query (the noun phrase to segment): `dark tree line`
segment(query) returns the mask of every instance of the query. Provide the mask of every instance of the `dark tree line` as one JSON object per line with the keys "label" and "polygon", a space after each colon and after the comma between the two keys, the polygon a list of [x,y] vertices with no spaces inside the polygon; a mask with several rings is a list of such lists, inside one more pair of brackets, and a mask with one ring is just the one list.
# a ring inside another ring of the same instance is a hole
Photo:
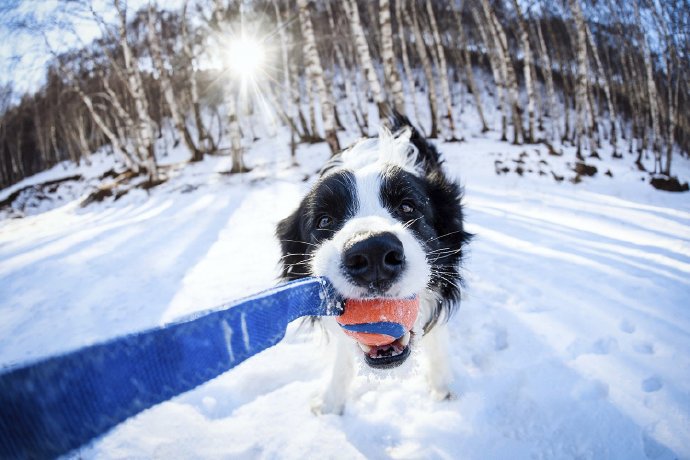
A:
{"label": "dark tree line", "polygon": [[[428,136],[460,141],[467,132],[458,115],[465,110],[475,111],[481,130],[497,130],[503,139],[514,143],[562,143],[575,146],[578,157],[595,155],[609,144],[613,159],[627,156],[644,170],[643,159],[654,158],[650,173],[671,176],[674,155],[690,152],[689,92],[690,8],[688,1],[536,0],[526,3],[516,0],[474,0],[443,2],[437,0],[319,1],[298,0],[214,1],[188,0],[175,12],[153,4],[128,14],[124,0],[112,0],[113,18],[103,18],[84,1],[67,4],[99,26],[103,35],[82,48],[54,55],[46,71],[45,83],[37,92],[16,97],[11,86],[0,87],[0,186],[4,187],[64,160],[88,162],[91,153],[103,148],[114,153],[130,173],[146,175],[152,184],[166,179],[156,162],[155,144],[167,123],[191,153],[191,162],[219,152],[219,145],[229,145],[231,172],[246,172],[242,147],[254,138],[252,117],[259,109],[256,101],[242,99],[239,83],[228,77],[226,68],[206,64],[244,24],[260,24],[256,32],[269,48],[266,78],[260,83],[263,101],[292,133],[294,143],[326,141],[333,151],[340,149],[338,131],[346,127],[370,135],[370,103],[385,117],[394,109],[420,122]],[[27,23],[19,26],[35,28],[38,34],[46,25]]]}

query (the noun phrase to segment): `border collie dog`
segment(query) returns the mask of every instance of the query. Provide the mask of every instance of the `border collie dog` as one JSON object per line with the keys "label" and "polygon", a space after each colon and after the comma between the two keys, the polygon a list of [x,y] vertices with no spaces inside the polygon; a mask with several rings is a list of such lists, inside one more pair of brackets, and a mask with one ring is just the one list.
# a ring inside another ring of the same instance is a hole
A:
{"label": "border collie dog", "polygon": [[320,319],[334,338],[335,352],[332,376],[314,410],[320,413],[342,413],[349,385],[355,373],[354,359],[363,352],[365,362],[373,368],[391,368],[404,362],[419,339],[424,341],[422,358],[428,359],[428,378],[432,394],[438,399],[450,398],[449,386],[451,378],[446,320],[459,303],[462,280],[459,270],[464,246],[472,236],[464,231],[460,186],[445,175],[439,153],[434,146],[421,137],[405,117],[395,116],[390,129],[382,128],[378,137],[363,139],[333,157],[321,171],[319,179],[294,212],[278,224],[277,233],[282,249],[282,277],[288,281],[308,276],[325,276],[344,298],[402,298],[417,295],[420,300],[419,313],[414,328],[389,346],[369,347],[346,336],[332,317]]}

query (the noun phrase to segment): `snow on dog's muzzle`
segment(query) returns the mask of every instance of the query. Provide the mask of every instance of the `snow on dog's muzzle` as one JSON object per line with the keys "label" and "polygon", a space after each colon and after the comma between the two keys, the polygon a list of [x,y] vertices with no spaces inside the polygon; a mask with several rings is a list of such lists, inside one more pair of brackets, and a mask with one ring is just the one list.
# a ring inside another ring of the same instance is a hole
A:
{"label": "snow on dog's muzzle", "polygon": [[366,361],[371,367],[380,368],[388,368],[400,365],[410,354],[409,342],[411,335],[411,330],[417,318],[420,298],[416,297],[402,299],[384,298],[362,299],[347,299],[345,303],[344,314],[335,318],[347,335],[356,340],[364,352]]}

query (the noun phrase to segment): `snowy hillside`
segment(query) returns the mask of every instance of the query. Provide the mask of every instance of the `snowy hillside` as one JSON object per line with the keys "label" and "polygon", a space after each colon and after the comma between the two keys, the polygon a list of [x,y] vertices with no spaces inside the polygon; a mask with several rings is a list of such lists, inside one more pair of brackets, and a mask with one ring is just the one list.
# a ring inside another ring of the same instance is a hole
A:
{"label": "snowy hillside", "polygon": [[[448,170],[466,185],[467,228],[475,234],[465,268],[468,290],[452,326],[455,401],[432,402],[416,360],[389,377],[361,368],[344,416],[314,416],[309,403],[325,376],[330,357],[321,354],[321,333],[293,325],[284,342],[195,390],[142,413],[74,454],[78,458],[569,458],[669,459],[690,457],[690,202],[687,195],[658,192],[627,162],[586,160],[600,169],[594,177],[571,184],[574,151],[566,148],[562,157],[550,156],[543,146],[510,146],[489,136],[468,138],[468,142],[441,144]],[[275,224],[297,204],[328,154],[324,143],[298,148],[300,167],[290,168],[285,138],[257,141],[246,155],[254,170],[246,175],[224,175],[228,158],[211,157],[177,171],[174,179],[148,192],[139,190],[80,209],[77,200],[64,199],[48,212],[0,221],[0,366],[48,355],[162,323],[196,310],[202,310],[276,283],[278,246],[272,235]],[[107,159],[97,156],[89,178],[108,170]],[[675,169],[685,181],[690,175],[690,164],[679,157]],[[59,166],[44,174],[55,178],[76,172]],[[511,172],[496,175],[505,164]],[[603,175],[609,168],[616,180]],[[521,165],[523,178],[513,171]]]}

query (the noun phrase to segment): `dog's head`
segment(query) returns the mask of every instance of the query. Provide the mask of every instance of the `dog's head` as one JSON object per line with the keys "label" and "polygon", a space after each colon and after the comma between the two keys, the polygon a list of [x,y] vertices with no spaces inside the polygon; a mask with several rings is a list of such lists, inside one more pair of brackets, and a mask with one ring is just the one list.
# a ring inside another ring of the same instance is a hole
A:
{"label": "dog's head", "polygon": [[[437,150],[404,121],[398,120],[391,130],[383,129],[378,137],[361,140],[334,157],[321,172],[321,176],[295,212],[278,224],[277,233],[282,249],[283,277],[289,280],[314,275],[327,277],[345,299],[375,298],[402,298],[417,295],[424,300],[415,330],[427,332],[444,314],[448,316],[459,299],[461,279],[459,269],[463,245],[470,238],[463,228],[460,187],[445,176]],[[373,367],[390,367],[400,364],[409,354],[411,330],[389,346],[371,347],[361,344],[367,363]]]}

